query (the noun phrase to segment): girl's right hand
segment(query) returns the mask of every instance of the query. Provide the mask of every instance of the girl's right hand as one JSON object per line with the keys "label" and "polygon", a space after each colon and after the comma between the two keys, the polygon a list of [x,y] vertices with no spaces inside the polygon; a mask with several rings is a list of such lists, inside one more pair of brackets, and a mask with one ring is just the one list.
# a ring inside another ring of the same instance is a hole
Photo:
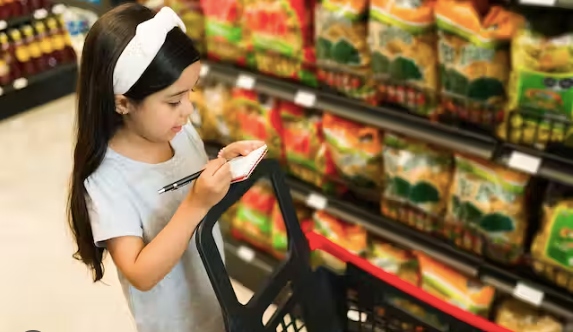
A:
{"label": "girl's right hand", "polygon": [[190,198],[195,204],[199,204],[203,207],[209,209],[221,201],[227,193],[230,187],[232,176],[230,165],[224,158],[218,158],[208,162],[204,170],[195,182],[189,194]]}

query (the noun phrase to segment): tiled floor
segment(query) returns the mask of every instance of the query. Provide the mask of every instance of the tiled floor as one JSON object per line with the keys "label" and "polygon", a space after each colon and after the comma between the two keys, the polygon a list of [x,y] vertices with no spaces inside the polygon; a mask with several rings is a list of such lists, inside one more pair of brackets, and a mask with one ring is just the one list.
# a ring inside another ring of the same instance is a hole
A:
{"label": "tiled floor", "polygon": [[[117,282],[113,266],[109,261],[105,283],[93,284],[85,267],[71,258],[74,247],[69,236],[65,216],[65,206],[68,178],[71,167],[72,135],[75,96],[69,96],[0,123],[0,332],[22,332],[36,330],[42,332],[135,332],[131,318]],[[250,297],[248,290],[237,285],[239,297]]]}

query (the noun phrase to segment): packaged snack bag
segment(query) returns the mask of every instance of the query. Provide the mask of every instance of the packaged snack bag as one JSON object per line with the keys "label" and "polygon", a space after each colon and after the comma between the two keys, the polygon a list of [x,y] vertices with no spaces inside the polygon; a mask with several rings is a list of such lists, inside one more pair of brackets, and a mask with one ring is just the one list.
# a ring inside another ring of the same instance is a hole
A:
{"label": "packaged snack bag", "polygon": [[313,216],[313,219],[316,231],[333,242],[343,247],[352,253],[358,255],[364,254],[367,248],[367,234],[365,229],[358,225],[349,224],[323,211],[316,211]]}
{"label": "packaged snack bag", "polygon": [[383,156],[384,162],[384,177],[385,188],[383,192],[381,205],[383,214],[391,218],[405,223],[426,232],[433,232],[441,227],[440,222],[445,211],[452,177],[453,161],[450,153],[433,147],[425,143],[418,142],[392,134],[385,133]]}
{"label": "packaged snack bag", "polygon": [[[521,144],[534,145],[539,148],[545,148],[547,143],[564,143],[571,147],[573,100],[573,56],[570,51],[573,47],[573,35],[571,28],[572,15],[567,12],[548,11],[536,7],[527,17],[528,24],[518,31],[512,42],[512,67],[509,91],[509,106],[505,124],[499,127],[499,135],[503,138],[515,143]],[[510,137],[506,137],[506,126],[510,129],[509,133]]]}
{"label": "packaged snack bag", "polygon": [[316,42],[318,73],[318,79],[323,83],[352,97],[374,102],[376,97],[374,82],[367,77],[370,71],[370,53],[367,41],[367,22],[366,18],[367,6],[367,1],[323,1],[322,5],[317,5],[315,26],[316,34]]}
{"label": "packaged snack bag", "polygon": [[248,90],[235,88],[232,94],[233,98],[232,105],[235,114],[234,115],[237,120],[232,130],[233,136],[239,140],[260,140],[265,141],[268,147],[268,157],[284,161],[284,149],[281,136],[282,130],[282,122],[277,100],[271,97]]}
{"label": "packaged snack bag", "polygon": [[541,226],[532,244],[531,251],[534,270],[557,285],[573,292],[573,190],[570,186],[561,185],[557,183],[551,183],[547,189],[543,206],[543,217]]}
{"label": "packaged snack bag", "polygon": [[367,259],[373,264],[379,267],[385,271],[397,275],[402,279],[416,286],[419,286],[419,277],[417,260],[415,256],[408,251],[376,239],[371,239],[367,254]]}
{"label": "packaged snack bag", "polygon": [[[271,219],[272,219],[272,241],[273,249],[282,252],[286,252],[288,248],[288,238],[284,221],[278,202],[276,202],[273,207]],[[295,201],[295,208],[298,220],[301,224],[305,222],[309,221],[312,215],[312,211],[302,204]]]}
{"label": "packaged snack bag", "polygon": [[421,288],[427,292],[439,298],[471,313],[485,317],[487,317],[495,295],[495,288],[491,286],[485,286],[478,280],[471,279],[419,252],[417,254],[421,276]]}
{"label": "packaged snack bag", "polygon": [[285,148],[287,161],[290,172],[297,177],[327,191],[336,189],[331,180],[337,174],[329,152],[326,146],[322,130],[322,117],[307,111],[293,103],[281,101],[280,105],[281,109],[281,116],[283,123],[283,143]]}
{"label": "packaged snack bag", "polygon": [[194,92],[190,92],[189,97],[195,108],[190,117],[191,122],[197,130],[204,141],[214,141],[224,145],[231,143],[233,139],[231,130],[232,126],[236,122],[230,102],[231,98],[231,88],[223,83],[207,82],[201,86],[197,88]]}
{"label": "packaged snack bag", "polygon": [[270,186],[263,182],[259,182],[246,192],[240,201],[233,224],[233,228],[241,233],[250,241],[259,247],[270,248],[271,244],[271,212],[276,200],[274,192]]}
{"label": "packaged snack bag", "polygon": [[383,101],[395,103],[422,115],[431,116],[435,111],[437,106],[438,74],[438,66],[437,41],[434,12],[435,0],[424,0],[420,1],[410,0],[403,1],[391,0],[372,0],[370,6],[370,12],[369,35],[371,40],[372,62],[372,69],[382,95]]}
{"label": "packaged snack bag", "polygon": [[382,165],[381,156],[382,148],[381,135],[379,129],[356,123],[333,115],[329,113],[325,112],[323,116],[323,120],[322,127],[326,143],[339,174],[356,185],[364,187],[380,187],[382,178]]}
{"label": "packaged snack bag", "polygon": [[[438,38],[439,64],[441,87],[441,105],[444,111],[458,119],[462,119],[492,129],[503,120],[503,109],[505,105],[510,66],[509,51],[509,42],[522,21],[520,17],[498,6],[493,6],[489,8],[476,8],[477,2],[453,0],[438,0],[435,7],[436,21],[438,28]],[[480,12],[485,9],[483,17]]]}
{"label": "packaged snack bag", "polygon": [[254,0],[252,4],[245,8],[245,23],[249,25],[251,31],[257,66],[259,71],[282,77],[300,80],[308,84],[316,85],[315,78],[312,72],[312,67],[315,63],[314,46],[314,0]]}
{"label": "packaged snack bag", "polygon": [[533,332],[564,332],[564,325],[554,317],[546,314],[535,308],[523,302],[513,299],[507,299],[498,308],[496,316],[495,323],[503,327],[512,331]]}
{"label": "packaged snack bag", "polygon": [[238,63],[243,65],[247,64],[249,52],[252,48],[249,31],[246,27],[243,18],[243,9],[254,0],[201,0],[201,3],[205,17],[205,26],[206,40],[208,55],[214,59]]}
{"label": "packaged snack bag", "polygon": [[444,228],[446,237],[454,242],[457,246],[505,263],[514,263],[521,258],[528,221],[527,216],[526,191],[530,176],[526,174],[508,169],[502,166],[485,161],[474,159],[460,155],[455,155],[455,171],[445,220],[446,224]]}

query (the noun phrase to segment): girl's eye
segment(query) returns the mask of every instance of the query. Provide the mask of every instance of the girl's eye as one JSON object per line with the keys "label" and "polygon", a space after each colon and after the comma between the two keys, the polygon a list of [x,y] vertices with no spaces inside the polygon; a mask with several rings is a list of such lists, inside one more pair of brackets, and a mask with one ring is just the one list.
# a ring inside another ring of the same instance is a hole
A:
{"label": "girl's eye", "polygon": [[176,107],[180,105],[181,103],[181,101],[177,101],[179,102],[169,102],[168,104],[173,107]]}

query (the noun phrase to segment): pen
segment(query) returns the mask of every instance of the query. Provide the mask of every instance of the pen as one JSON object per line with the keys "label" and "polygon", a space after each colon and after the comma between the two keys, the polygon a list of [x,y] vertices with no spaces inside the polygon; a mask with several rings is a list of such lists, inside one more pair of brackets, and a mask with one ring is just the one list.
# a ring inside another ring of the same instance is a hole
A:
{"label": "pen", "polygon": [[[158,189],[158,194],[162,194],[168,191],[176,190],[180,187],[184,186],[195,180],[201,175],[204,170],[205,169],[203,169],[179,180],[175,182],[165,186],[159,190]],[[226,160],[227,163],[230,160]]]}
{"label": "pen", "polygon": [[200,176],[203,171],[204,170],[199,171],[179,180],[171,184],[165,186],[158,191],[158,194],[162,194],[168,191],[176,190],[180,187],[184,186],[195,180]]}

